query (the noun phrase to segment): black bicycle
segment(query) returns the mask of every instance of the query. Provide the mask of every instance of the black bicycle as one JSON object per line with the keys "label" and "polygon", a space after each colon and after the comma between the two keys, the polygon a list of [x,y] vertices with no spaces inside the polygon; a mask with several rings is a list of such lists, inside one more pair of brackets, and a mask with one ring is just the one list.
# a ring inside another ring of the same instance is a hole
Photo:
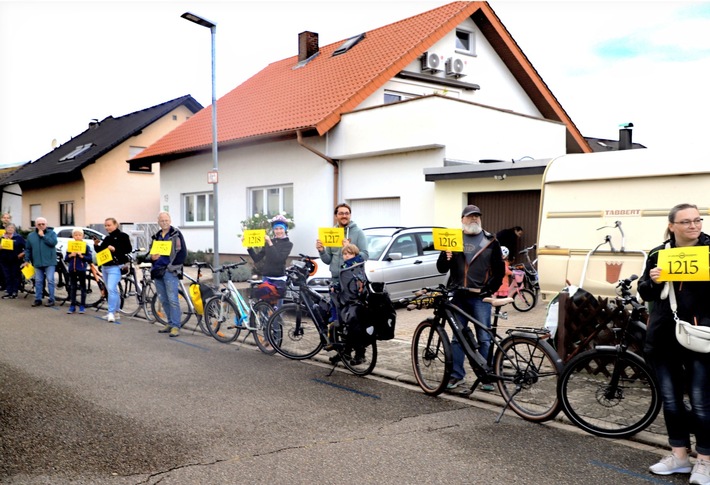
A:
{"label": "black bicycle", "polygon": [[331,314],[331,306],[335,303],[328,297],[317,293],[308,286],[307,279],[310,274],[315,272],[314,258],[301,254],[301,260],[297,260],[286,270],[294,303],[283,304],[269,319],[267,326],[267,335],[270,343],[279,354],[291,359],[300,360],[311,358],[321,351],[326,346],[336,354],[329,359],[335,366],[340,362],[353,373],[360,376],[370,374],[376,365],[377,357],[377,347],[375,338],[359,343],[358,350],[362,350],[364,344],[364,357],[356,352],[354,347],[348,339],[348,328],[338,322],[333,322],[331,339],[328,338],[328,321]]}
{"label": "black bicycle", "polygon": [[[490,329],[451,302],[456,294],[468,290],[459,288],[448,288],[441,286],[423,289],[409,302],[408,309],[434,308],[434,315],[419,324],[413,334],[411,352],[414,375],[421,389],[429,395],[438,395],[446,389],[453,368],[453,355],[451,343],[446,329],[447,325],[460,343],[477,378],[471,388],[471,394],[479,384],[496,384],[505,404],[495,422],[499,422],[508,407],[524,419],[536,422],[543,422],[554,418],[561,408],[556,394],[557,380],[562,368],[561,360],[548,341],[549,334],[546,329],[526,328],[514,328],[506,331],[507,337],[499,336],[494,325]],[[459,319],[465,320],[488,333],[491,338],[491,355],[483,356],[479,351],[479,344],[470,326],[463,327]],[[511,302],[510,298],[499,299],[485,298],[496,308]]]}
{"label": "black bicycle", "polygon": [[613,438],[627,438],[648,427],[656,418],[661,408],[660,392],[654,374],[643,358],[629,350],[629,346],[637,342],[639,329],[645,329],[646,308],[631,293],[631,284],[639,277],[633,276],[620,281],[616,288],[619,294],[610,307],[610,315],[614,323],[613,330],[618,336],[616,345],[599,345],[572,358],[565,366],[558,383],[558,395],[564,412],[571,421],[585,431],[600,437]]}

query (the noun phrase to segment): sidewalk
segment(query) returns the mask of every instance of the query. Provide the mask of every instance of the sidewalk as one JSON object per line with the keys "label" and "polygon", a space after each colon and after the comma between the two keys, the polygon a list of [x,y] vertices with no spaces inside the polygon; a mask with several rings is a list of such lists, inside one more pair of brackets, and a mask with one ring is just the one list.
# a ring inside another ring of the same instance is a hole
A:
{"label": "sidewalk", "polygon": [[[434,313],[431,309],[409,311],[405,308],[398,308],[397,315],[395,338],[388,341],[378,341],[378,355],[377,362],[373,375],[418,387],[412,369],[410,349],[413,332],[419,323]],[[527,312],[519,312],[510,305],[503,307],[502,313],[507,315],[507,319],[499,319],[498,326],[500,334],[504,334],[507,328],[520,327],[543,327],[547,309],[547,303],[543,301],[538,301],[535,307]],[[644,431],[634,436],[629,440],[655,447],[668,447],[663,417],[661,412],[652,425]],[[497,390],[490,392],[485,392],[478,388],[468,399],[486,403],[501,408],[504,403]],[[470,389],[474,381],[474,374],[466,363],[467,374],[462,389]],[[320,362],[327,363],[328,354],[321,352],[312,359]],[[561,411],[555,421],[572,425]],[[248,287],[247,283],[236,283],[237,288]],[[191,319],[187,326],[195,324]],[[513,414],[512,411],[505,412]]]}

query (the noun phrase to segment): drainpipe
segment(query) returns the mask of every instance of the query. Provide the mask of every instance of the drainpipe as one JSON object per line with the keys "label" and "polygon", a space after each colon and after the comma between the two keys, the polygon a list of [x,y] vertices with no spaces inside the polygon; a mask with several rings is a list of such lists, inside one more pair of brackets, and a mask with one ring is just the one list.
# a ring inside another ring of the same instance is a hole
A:
{"label": "drainpipe", "polygon": [[329,157],[312,147],[304,143],[301,130],[297,130],[297,140],[299,145],[305,148],[318,156],[322,158],[332,165],[334,169],[333,174],[334,179],[333,180],[334,184],[333,195],[333,208],[339,203],[339,196],[338,192],[339,182],[339,164],[333,159]]}

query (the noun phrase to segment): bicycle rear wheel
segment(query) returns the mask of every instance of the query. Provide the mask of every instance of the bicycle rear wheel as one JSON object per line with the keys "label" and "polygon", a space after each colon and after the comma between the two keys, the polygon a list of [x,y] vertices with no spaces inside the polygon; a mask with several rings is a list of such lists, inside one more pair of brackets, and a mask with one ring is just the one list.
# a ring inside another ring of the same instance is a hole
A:
{"label": "bicycle rear wheel", "polygon": [[[571,421],[585,431],[597,436],[609,438],[627,438],[648,427],[656,418],[661,408],[661,401],[656,382],[651,371],[642,358],[630,352],[621,353],[614,348],[598,348],[583,353],[573,358],[566,366],[560,377],[558,388],[563,411]],[[613,386],[612,377],[615,370],[619,372],[618,384]]]}
{"label": "bicycle rear wheel", "polygon": [[203,314],[204,322],[212,336],[217,340],[223,343],[230,343],[238,338],[242,328],[238,323],[240,319],[241,315],[235,304],[228,296],[222,295],[208,300],[205,305]]}
{"label": "bicycle rear wheel", "polygon": [[411,355],[414,375],[419,385],[426,394],[437,395],[445,390],[452,372],[453,362],[453,357],[450,340],[443,327],[433,319],[426,319],[416,327],[412,338]]}
{"label": "bicycle rear wheel", "polygon": [[534,292],[528,289],[523,288],[519,288],[513,295],[513,300],[512,304],[515,309],[521,312],[526,312],[530,310],[535,306],[536,302],[536,296]]}
{"label": "bicycle rear wheel", "polygon": [[527,420],[535,422],[542,422],[552,419],[559,413],[560,403],[556,393],[558,377],[561,371],[561,364],[558,356],[546,341],[533,338],[517,336],[511,336],[504,339],[496,350],[494,358],[494,369],[497,376],[501,378],[497,382],[498,388],[502,396],[516,414]]}
{"label": "bicycle rear wheel", "polygon": [[273,306],[264,301],[259,301],[254,306],[250,318],[250,326],[257,328],[252,333],[255,342],[258,348],[264,353],[268,355],[273,355],[276,351],[273,346],[269,343],[267,329],[268,320],[274,312]]}
{"label": "bicycle rear wheel", "polygon": [[[94,279],[89,272],[86,279],[86,308],[100,308],[106,301],[107,295],[105,286],[102,280],[94,280]],[[76,298],[80,298],[78,294]]]}
{"label": "bicycle rear wheel", "polygon": [[[156,292],[152,299],[151,306],[151,312],[156,321],[164,325],[168,325],[168,314],[166,309],[164,309],[156,290]],[[187,302],[187,297],[181,288],[179,289],[178,298],[180,307],[181,317],[180,323],[181,327],[190,319],[191,313],[190,308]]]}
{"label": "bicycle rear wheel", "polygon": [[377,359],[377,347],[376,340],[373,339],[362,349],[364,360],[355,360],[358,356],[358,350],[354,349],[354,356],[352,359],[349,352],[341,352],[341,359],[344,366],[354,374],[360,376],[364,376],[370,374],[374,369]]}
{"label": "bicycle rear wheel", "polygon": [[57,304],[62,304],[69,299],[69,290],[70,282],[68,273],[65,273],[58,264],[55,268],[54,279],[54,299]]}
{"label": "bicycle rear wheel", "polygon": [[279,354],[291,359],[300,360],[312,357],[320,351],[323,345],[323,341],[318,327],[309,314],[296,304],[285,304],[270,317],[267,326],[267,334],[269,342]]}

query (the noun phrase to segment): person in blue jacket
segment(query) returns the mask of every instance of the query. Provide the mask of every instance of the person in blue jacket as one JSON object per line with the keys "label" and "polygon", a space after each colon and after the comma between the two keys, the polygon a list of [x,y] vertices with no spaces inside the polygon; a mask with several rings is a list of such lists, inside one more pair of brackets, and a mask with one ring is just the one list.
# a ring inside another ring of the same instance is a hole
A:
{"label": "person in blue jacket", "polygon": [[[67,312],[69,314],[75,313],[77,305],[76,294],[79,288],[81,292],[79,305],[79,314],[85,313],[86,297],[86,282],[87,270],[92,260],[92,255],[91,248],[86,244],[83,252],[71,252],[67,251],[65,258],[68,268],[70,284],[69,291],[70,306]],[[82,229],[78,228],[73,228],[72,233],[74,240],[83,242],[84,238],[84,233]]]}
{"label": "person in blue jacket", "polygon": [[55,290],[55,270],[57,259],[56,247],[57,243],[57,236],[52,228],[47,227],[47,220],[41,216],[35,219],[35,231],[31,232],[27,237],[23,267],[31,263],[34,267],[35,271],[35,299],[31,306],[36,307],[42,305],[45,278],[47,282],[48,299],[45,306],[51,307],[55,305],[54,288]]}

